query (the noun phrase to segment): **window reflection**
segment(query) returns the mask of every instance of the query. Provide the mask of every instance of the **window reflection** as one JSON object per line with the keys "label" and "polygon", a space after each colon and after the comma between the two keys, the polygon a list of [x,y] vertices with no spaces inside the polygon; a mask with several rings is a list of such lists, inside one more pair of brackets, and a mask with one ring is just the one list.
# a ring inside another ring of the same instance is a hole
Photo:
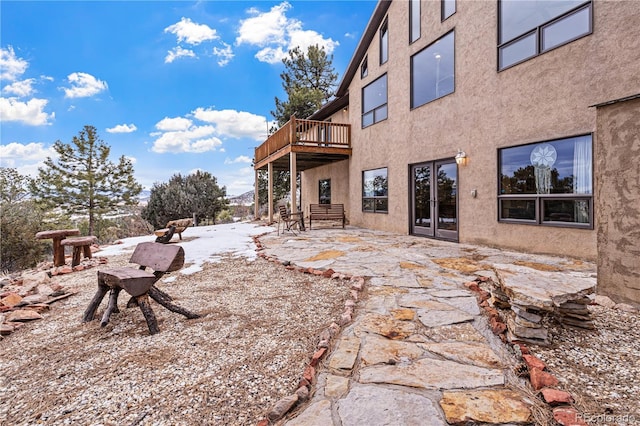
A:
{"label": "window reflection", "polygon": [[363,211],[376,212],[388,212],[388,191],[387,168],[381,168],[379,169],[363,171]]}
{"label": "window reflection", "polygon": [[411,107],[414,108],[444,96],[453,92],[455,84],[454,67],[454,32],[450,32],[434,43],[411,58]]}
{"label": "window reflection", "polygon": [[387,118],[387,75],[385,74],[367,86],[363,88],[362,103],[362,109],[363,113],[362,120],[362,126],[363,128]]}
{"label": "window reflection", "polygon": [[554,48],[570,42],[591,33],[591,17],[592,1],[578,0],[499,0],[499,69],[505,68]]}

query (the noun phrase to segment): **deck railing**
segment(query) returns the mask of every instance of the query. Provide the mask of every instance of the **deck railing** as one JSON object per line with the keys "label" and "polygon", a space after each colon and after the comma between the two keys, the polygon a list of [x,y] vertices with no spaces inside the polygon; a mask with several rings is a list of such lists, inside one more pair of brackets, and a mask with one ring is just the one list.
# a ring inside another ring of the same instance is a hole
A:
{"label": "deck railing", "polygon": [[270,136],[265,142],[255,149],[255,155],[254,159],[255,163],[259,162],[289,145],[297,145],[327,147],[335,147],[350,148],[350,124],[326,122],[326,121],[303,120],[292,117],[292,119]]}

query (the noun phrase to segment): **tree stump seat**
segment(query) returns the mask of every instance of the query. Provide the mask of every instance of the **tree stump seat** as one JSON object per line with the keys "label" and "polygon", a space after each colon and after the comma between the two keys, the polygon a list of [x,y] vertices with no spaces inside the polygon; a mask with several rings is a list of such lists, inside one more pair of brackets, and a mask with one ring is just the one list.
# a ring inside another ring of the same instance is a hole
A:
{"label": "tree stump seat", "polygon": [[96,240],[96,236],[85,236],[81,237],[77,237],[65,238],[60,242],[61,246],[73,246],[72,266],[75,266],[79,264],[81,260],[81,256],[84,255],[84,258],[92,258],[91,246]]}
{"label": "tree stump seat", "polygon": [[[124,289],[131,297],[127,307],[138,305],[141,310],[147,323],[150,334],[155,334],[159,332],[157,320],[150,304],[149,297],[170,311],[181,314],[190,319],[199,318],[198,314],[191,312],[171,302],[172,298],[154,285],[164,274],[181,269],[184,264],[184,250],[181,246],[150,242],[145,242],[137,245],[129,262],[141,265],[138,269],[130,267],[123,267],[104,270],[98,272],[98,290],[85,312],[83,318],[83,322],[89,322],[93,320],[97,309],[107,292],[110,292],[108,305],[102,317],[101,327],[105,327],[108,323],[112,313],[118,313],[117,301],[119,293]],[[147,267],[151,268],[154,272],[146,271]]]}

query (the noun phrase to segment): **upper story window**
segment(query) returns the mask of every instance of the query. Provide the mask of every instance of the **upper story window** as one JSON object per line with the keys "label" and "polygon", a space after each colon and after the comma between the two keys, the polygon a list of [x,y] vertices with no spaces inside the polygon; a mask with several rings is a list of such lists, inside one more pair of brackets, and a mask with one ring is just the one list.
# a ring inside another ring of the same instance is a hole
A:
{"label": "upper story window", "polygon": [[444,21],[456,12],[456,1],[454,0],[441,0],[441,20]]}
{"label": "upper story window", "polygon": [[387,118],[387,75],[385,74],[362,89],[362,129]]}
{"label": "upper story window", "polygon": [[362,208],[364,212],[369,212],[388,213],[388,189],[387,168],[379,168],[379,169],[364,171],[362,180],[363,184],[363,191]]}
{"label": "upper story window", "polygon": [[587,35],[592,33],[592,1],[575,0],[550,1],[546,0],[499,0],[499,31],[498,66],[500,70],[516,64]]}
{"label": "upper story window", "polygon": [[544,225],[567,226],[592,228],[593,214],[592,135],[585,135],[576,137],[566,138],[507,148],[499,150],[499,168],[500,172],[499,193],[499,220],[504,221]]}
{"label": "upper story window", "polygon": [[380,32],[380,64],[382,65],[388,61],[389,51],[389,45],[388,24],[388,20],[385,20],[381,27]]}
{"label": "upper story window", "polygon": [[421,0],[409,0],[409,42],[412,43],[419,39],[421,34],[421,7],[420,9]]}
{"label": "upper story window", "polygon": [[453,30],[423,50],[411,57],[411,108],[415,108],[451,93],[454,91],[455,83],[454,68],[454,46],[455,36]]}
{"label": "upper story window", "polygon": [[361,78],[365,78],[368,74],[368,58],[369,57],[365,56],[361,64],[360,72]]}

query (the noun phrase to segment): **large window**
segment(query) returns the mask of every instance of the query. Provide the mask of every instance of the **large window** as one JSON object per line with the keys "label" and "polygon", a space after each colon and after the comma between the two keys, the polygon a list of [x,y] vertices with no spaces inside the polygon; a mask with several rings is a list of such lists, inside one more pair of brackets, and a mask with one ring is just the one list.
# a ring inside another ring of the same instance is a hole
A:
{"label": "large window", "polygon": [[437,41],[415,55],[411,59],[411,108],[414,108],[444,96],[453,92],[455,84],[454,71],[454,32],[452,31],[441,38]]}
{"label": "large window", "polygon": [[455,0],[441,0],[441,20],[443,21],[455,13],[456,9],[456,4]]}
{"label": "large window", "polygon": [[593,228],[592,167],[592,135],[581,136],[501,149],[499,153],[500,180],[499,185],[499,220],[504,221],[548,225],[557,225]]}
{"label": "large window", "polygon": [[499,0],[499,27],[498,68],[503,69],[592,33],[592,1],[578,0]]}
{"label": "large window", "polygon": [[387,168],[381,168],[379,169],[363,171],[363,195],[362,208],[364,212],[388,213],[388,191]]}
{"label": "large window", "polygon": [[362,129],[387,118],[387,76],[386,74],[373,82],[362,89]]}
{"label": "large window", "polygon": [[412,43],[419,39],[421,34],[421,11],[420,6],[421,0],[409,0],[409,42]]}
{"label": "large window", "polygon": [[319,204],[331,204],[331,179],[324,179],[319,181]]}
{"label": "large window", "polygon": [[388,24],[388,20],[385,20],[381,27],[380,32],[380,64],[382,65],[388,61],[389,51],[389,41]]}

